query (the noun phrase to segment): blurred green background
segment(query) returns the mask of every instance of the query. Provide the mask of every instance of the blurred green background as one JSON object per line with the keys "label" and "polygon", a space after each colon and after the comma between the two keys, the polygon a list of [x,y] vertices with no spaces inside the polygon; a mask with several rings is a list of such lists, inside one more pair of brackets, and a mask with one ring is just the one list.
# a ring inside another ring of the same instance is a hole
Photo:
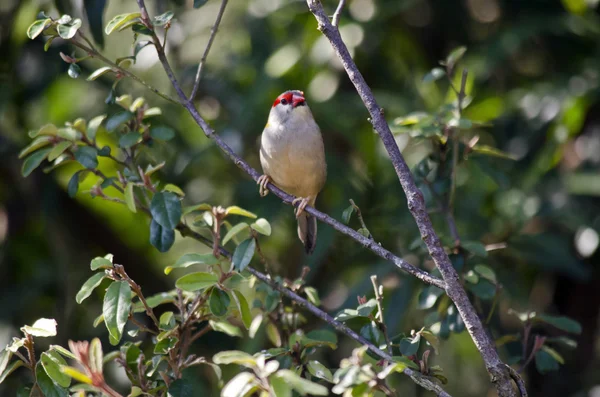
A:
{"label": "blurred green background", "polygon": [[[448,83],[422,83],[422,77],[457,45],[469,48],[460,66],[468,68],[471,101],[464,117],[491,124],[472,131],[483,142],[511,154],[516,161],[474,155],[459,168],[455,212],[462,239],[506,244],[506,248],[494,251],[484,262],[496,271],[504,287],[494,337],[519,330],[516,321],[505,313],[509,307],[565,315],[578,320],[584,328],[576,350],[562,351],[567,361],[558,374],[539,375],[532,366],[525,372],[531,396],[600,396],[599,334],[600,284],[599,252],[600,208],[600,21],[596,0],[461,0],[349,0],[339,29],[389,121],[415,111],[434,111],[447,99]],[[91,258],[111,252],[148,294],[170,289],[176,276],[164,276],[162,269],[182,254],[203,248],[178,236],[172,251],[163,255],[149,245],[148,219],[121,206],[80,193],[73,200],[64,189],[75,168],[66,167],[48,175],[39,170],[25,180],[20,174],[19,151],[30,141],[27,132],[49,122],[56,124],[118,111],[118,106],[104,104],[112,83],[109,77],[86,83],[85,77],[102,64],[92,60],[81,63],[83,77],[71,79],[58,52],[73,53],[60,39],[44,53],[42,37],[30,42],[25,32],[40,10],[57,17],[57,6],[82,19],[88,32],[82,1],[2,0],[0,7],[0,345],[39,317],[57,318],[59,334],[50,344],[101,336],[107,350],[107,331],[91,323],[102,310],[98,293],[79,307],[73,297],[88,275]],[[356,201],[375,239],[413,264],[431,268],[426,257],[408,248],[418,235],[393,168],[369,121],[367,112],[303,1],[275,0],[231,0],[210,55],[196,102],[202,114],[237,153],[258,169],[258,140],[274,98],[285,89],[302,89],[324,134],[329,178],[316,207],[339,220],[351,197]],[[183,108],[178,108],[130,81],[123,81],[116,92],[130,93],[163,108],[162,122],[178,130],[177,138],[158,150],[167,163],[160,178],[183,187],[187,203],[237,204],[271,221],[274,233],[263,241],[263,249],[278,274],[295,278],[304,264],[311,267],[307,282],[317,288],[329,313],[356,305],[356,296],[372,295],[369,274],[378,274],[385,286],[386,321],[392,335],[420,328],[426,313],[415,306],[422,285],[327,226],[320,225],[316,254],[307,258],[297,240],[292,210],[271,195],[261,200],[255,183],[228,160],[201,132]],[[151,15],[173,10],[177,16],[168,36],[167,52],[185,91],[189,91],[220,2],[212,0],[196,11],[189,1],[148,0]],[[492,395],[482,361],[465,331],[443,342],[434,362],[441,365],[450,381],[446,389],[455,396]],[[165,92],[172,90],[151,46],[142,51],[131,71]],[[268,347],[265,337],[247,343],[215,333],[198,343],[197,353],[210,357],[218,349]],[[131,54],[133,39],[128,31],[105,36],[104,53],[110,60]],[[430,153],[430,144],[398,134],[397,140],[411,167]],[[103,23],[117,14],[136,11],[135,1],[108,1]],[[341,336],[340,348],[322,359],[335,367],[356,345]],[[443,216],[431,215],[443,241],[451,242]],[[0,388],[0,394],[8,396],[27,373],[23,371]],[[408,381],[402,380],[403,395],[427,395]],[[214,379],[206,372],[199,379],[209,396],[214,390]],[[332,13],[337,1],[323,0],[324,6]]]}

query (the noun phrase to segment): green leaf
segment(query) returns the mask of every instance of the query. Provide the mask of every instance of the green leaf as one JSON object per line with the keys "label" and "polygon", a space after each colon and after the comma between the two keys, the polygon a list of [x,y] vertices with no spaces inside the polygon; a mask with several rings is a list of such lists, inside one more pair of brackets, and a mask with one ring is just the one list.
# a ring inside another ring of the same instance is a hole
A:
{"label": "green leaf", "polygon": [[172,11],[168,11],[160,15],[154,17],[152,22],[154,26],[163,26],[170,22],[173,17],[174,17],[174,13]]}
{"label": "green leaf", "polygon": [[173,329],[176,323],[175,322],[174,313],[171,311],[167,311],[161,315],[159,320],[160,328],[164,330],[169,330]]}
{"label": "green leaf", "polygon": [[[144,111],[143,118],[144,118],[161,115],[162,113],[161,109],[157,107],[153,107]],[[146,43],[142,48],[152,43],[149,41],[144,42]],[[136,51],[138,51],[139,53],[138,47],[139,41],[137,45],[136,43]]]}
{"label": "green leaf", "polygon": [[44,369],[41,363],[38,363],[35,370],[36,382],[37,385],[40,389],[45,397],[68,397],[68,390],[55,383],[47,374]]}
{"label": "green leaf", "polygon": [[62,141],[60,142],[54,146],[48,155],[48,161],[53,161],[57,158],[72,145],[72,142],[68,141]]}
{"label": "green leaf", "polygon": [[79,146],[77,150],[74,154],[76,159],[80,164],[89,169],[95,169],[98,165],[97,152],[96,148],[87,146]]}
{"label": "green leaf", "polygon": [[104,273],[96,273],[87,280],[82,286],[75,298],[77,303],[80,304],[87,298],[90,296],[94,289],[99,286],[106,276]]}
{"label": "green leaf", "polygon": [[127,133],[120,137],[119,142],[119,146],[122,148],[127,149],[141,142],[142,141],[142,137],[138,132],[132,131]]}
{"label": "green leaf", "polygon": [[47,19],[43,19],[37,20],[30,25],[27,30],[27,35],[30,39],[34,39],[43,32],[46,28],[52,24],[52,20],[48,18]]}
{"label": "green leaf", "polygon": [[37,150],[41,148],[50,144],[54,139],[52,136],[45,135],[37,137],[27,146],[20,152],[18,158],[20,159]]}
{"label": "green leaf", "polygon": [[71,382],[71,378],[67,375],[62,372],[61,369],[62,366],[66,366],[67,364],[63,357],[56,352],[51,350],[42,353],[40,359],[43,368],[48,376],[55,382],[59,385],[63,387],[69,387]]}
{"label": "green leaf", "polygon": [[359,316],[367,317],[372,314],[375,309],[377,306],[377,302],[375,299],[371,299],[365,303],[360,305],[357,307],[357,311]]}
{"label": "green leaf", "polygon": [[124,94],[126,95],[122,95],[116,98],[115,103],[128,110],[132,103],[132,96],[128,94]]}
{"label": "green leaf", "polygon": [[121,339],[123,330],[129,316],[131,305],[131,289],[128,283],[124,281],[116,281],[109,286],[105,294],[102,312],[104,316],[104,321],[108,330],[110,335],[118,342]]}
{"label": "green leaf", "polygon": [[57,136],[67,140],[75,142],[80,137],[81,133],[75,129],[71,127],[66,127],[62,128],[57,129]]}
{"label": "green leaf", "polygon": [[81,72],[81,67],[78,65],[74,63],[73,63],[69,65],[68,72],[68,76],[74,79],[78,78]]}
{"label": "green leaf", "polygon": [[557,351],[550,347],[546,345],[544,345],[543,347],[542,345],[542,350],[546,351],[549,354],[560,364],[563,364],[563,366],[565,362],[563,357]]}
{"label": "green leaf", "polygon": [[137,212],[134,193],[134,184],[131,183],[127,183],[124,193],[124,196],[126,204],[128,208],[131,212],[135,213]]}
{"label": "green leaf", "polygon": [[246,222],[241,222],[233,227],[228,231],[223,239],[222,243],[223,245],[227,244],[230,240],[242,231],[249,227],[249,226]]}
{"label": "green leaf", "polygon": [[307,295],[308,299],[313,305],[318,306],[319,306],[321,302],[319,297],[318,292],[314,287],[304,287],[304,291]]}
{"label": "green leaf", "polygon": [[474,255],[486,258],[488,255],[487,251],[484,245],[478,241],[464,241],[462,242],[461,243],[461,247],[465,250],[469,252]]}
{"label": "green leaf", "polygon": [[175,264],[168,266],[164,269],[165,274],[169,274],[173,269],[178,268],[186,268],[192,265],[200,264],[209,265],[214,265],[219,263],[219,261],[212,253],[202,254],[190,253],[182,256],[177,260]]}
{"label": "green leaf", "polygon": [[268,379],[275,397],[293,397],[293,390],[291,386],[284,379],[276,377],[272,377]]}
{"label": "green leaf", "polygon": [[132,13],[122,14],[118,15],[109,21],[105,28],[105,34],[109,35],[116,29],[118,29],[126,23],[131,20],[142,17],[139,12],[134,12],[136,13]]}
{"label": "green leaf", "polygon": [[466,281],[472,284],[477,284],[479,281],[479,275],[472,270],[470,270],[464,277],[465,281]]}
{"label": "green leaf", "polygon": [[72,359],[76,359],[75,355],[73,353],[59,345],[50,345],[49,348],[50,349],[55,351],[59,353],[65,357]]}
{"label": "green leaf", "polygon": [[426,330],[422,330],[421,332],[420,330],[420,335],[432,346],[436,354],[438,353],[439,349],[440,342],[438,337],[436,336],[431,332]]}
{"label": "green leaf", "polygon": [[419,333],[412,338],[403,338],[400,342],[400,352],[405,356],[411,356],[416,354],[419,349],[421,337]]}
{"label": "green leaf", "polygon": [[493,157],[516,161],[517,158],[510,154],[504,152],[496,148],[486,145],[477,145],[470,150],[475,153]]}
{"label": "green leaf", "polygon": [[251,228],[253,229],[259,233],[268,236],[272,235],[271,234],[271,226],[269,222],[265,219],[261,218],[251,224]]}
{"label": "green leaf", "polygon": [[24,362],[20,360],[16,360],[6,367],[6,369],[2,372],[0,372],[0,384],[13,372],[17,369],[25,364]]}
{"label": "green leaf", "polygon": [[254,214],[237,206],[231,206],[226,209],[226,214],[229,215],[238,215],[254,219],[258,217]]}
{"label": "green leaf", "polygon": [[233,337],[242,337],[242,333],[239,328],[227,322],[223,321],[216,321],[210,320],[209,323],[211,325],[212,329],[218,332],[221,332]]}
{"label": "green leaf", "polygon": [[153,31],[147,28],[147,27],[140,23],[134,23],[130,26],[132,27],[132,31],[137,34],[142,34],[150,36],[152,36],[153,32]]}
{"label": "green leaf", "polygon": [[302,396],[310,395],[319,396],[325,396],[329,395],[329,391],[326,387],[316,383],[307,380],[301,377],[293,371],[285,369],[281,369],[275,374],[273,376],[280,378],[293,387],[293,389],[297,392]]}
{"label": "green leaf", "polygon": [[97,69],[85,80],[89,81],[93,81],[105,74],[110,72],[114,72],[112,68],[112,67],[105,66]]}
{"label": "green leaf", "polygon": [[221,351],[213,356],[213,362],[218,365],[235,364],[242,365],[248,367],[252,367],[256,366],[256,359],[251,355],[242,351]]}
{"label": "green leaf", "polygon": [[84,0],[85,13],[87,16],[88,22],[92,36],[95,42],[98,43],[101,48],[104,46],[103,25],[103,16],[107,0]]}
{"label": "green leaf", "polygon": [[52,148],[43,148],[34,153],[30,155],[25,159],[23,163],[21,172],[24,177],[29,176],[35,169],[39,167],[41,163],[45,160]]}
{"label": "green leaf", "polygon": [[150,135],[152,138],[164,141],[168,141],[174,138],[175,136],[175,132],[172,128],[165,126],[154,126],[150,128]]}
{"label": "green leaf", "polygon": [[333,384],[333,377],[331,371],[325,366],[319,362],[315,360],[310,360],[307,365],[307,368],[310,374],[316,377],[316,378],[323,379]]}
{"label": "green leaf", "polygon": [[150,225],[150,243],[161,252],[166,252],[170,249],[174,242],[175,238],[175,233],[173,229],[164,228],[153,219]]}
{"label": "green leaf", "polygon": [[107,116],[105,114],[94,117],[88,122],[87,129],[87,135],[90,140],[95,140],[97,132],[99,128]]}
{"label": "green leaf", "polygon": [[58,132],[58,130],[56,126],[52,124],[46,124],[36,131],[34,130],[30,131],[28,134],[30,138],[34,138],[41,135],[56,136]]}
{"label": "green leaf", "polygon": [[213,288],[210,296],[209,303],[209,307],[212,314],[218,317],[224,316],[227,312],[230,301],[229,295],[224,291],[218,288]]}
{"label": "green leaf", "polygon": [[354,211],[354,206],[351,205],[345,209],[342,214],[342,219],[345,224],[348,224]]}
{"label": "green leaf", "polygon": [[106,123],[105,127],[107,131],[112,132],[114,131],[123,124],[133,119],[134,118],[134,114],[128,111],[121,111],[109,117]]}
{"label": "green leaf", "polygon": [[185,379],[177,379],[169,385],[168,392],[168,397],[193,397],[198,395],[198,390],[196,390],[196,386],[189,380]]}
{"label": "green leaf", "polygon": [[183,197],[186,195],[185,194],[181,188],[173,184],[171,184],[169,183],[164,186],[162,190],[164,192],[171,192],[176,194],[181,197]]}
{"label": "green leaf", "polygon": [[441,68],[437,67],[435,68],[434,68],[428,73],[423,77],[423,82],[426,83],[435,81],[445,76],[446,72]]}
{"label": "green leaf", "polygon": [[558,329],[571,333],[576,334],[581,334],[582,330],[580,323],[570,318],[563,316],[556,316],[541,314],[537,314],[534,318],[534,320],[543,322],[551,325]]}
{"label": "green leaf", "polygon": [[247,300],[241,292],[237,290],[233,290],[233,296],[236,303],[242,319],[242,321],[246,329],[250,328],[252,321],[252,317],[250,309]]}
{"label": "green leaf", "polygon": [[175,229],[179,223],[182,215],[182,209],[181,202],[178,196],[169,192],[157,192],[154,196],[151,202],[150,209],[153,218],[158,224],[167,229]]}
{"label": "green leaf", "polygon": [[23,327],[21,327],[21,331],[33,336],[42,337],[50,337],[56,335],[56,327],[57,323],[54,319],[40,318],[31,326],[26,325]]}
{"label": "green leaf", "polygon": [[244,240],[235,250],[232,259],[232,263],[234,268],[240,272],[242,272],[248,265],[250,263],[255,251],[256,244],[254,239],[250,238],[251,239]]}
{"label": "green leaf", "polygon": [[189,206],[184,208],[183,213],[183,215],[186,215],[192,213],[190,212],[199,211],[208,211],[212,210],[212,206],[210,204],[206,203],[202,203],[200,204]]}
{"label": "green leaf", "polygon": [[540,350],[535,354],[535,358],[536,368],[542,375],[548,372],[557,371],[559,368],[559,363],[551,354],[544,350]]}
{"label": "green leaf", "polygon": [[474,270],[481,275],[481,276],[495,284],[497,283],[496,273],[489,267],[484,265],[475,265]]}
{"label": "green leaf", "polygon": [[466,51],[467,49],[464,45],[453,50],[448,56],[445,61],[445,65],[451,70],[453,69],[456,64],[462,57]]}
{"label": "green leaf", "polygon": [[199,8],[205,4],[206,4],[208,0],[194,0],[193,7],[197,9],[198,8]]}
{"label": "green leaf", "polygon": [[12,352],[9,350],[5,349],[0,351],[0,374],[2,374],[8,365],[9,362],[12,356]]}
{"label": "green leaf", "polygon": [[205,289],[214,285],[218,282],[218,278],[215,274],[202,272],[197,272],[188,274],[180,278],[176,282],[176,287],[181,289],[185,291],[193,292]]}
{"label": "green leaf", "polygon": [[101,343],[98,338],[94,338],[90,343],[89,348],[89,360],[90,366],[93,372],[97,372],[102,373],[103,367],[103,353]]}
{"label": "green leaf", "polygon": [[92,260],[90,264],[90,267],[92,271],[94,271],[100,269],[109,269],[113,267],[113,256],[112,254],[108,254],[103,257],[97,257]]}
{"label": "green leaf", "polygon": [[69,39],[73,38],[81,26],[82,24],[82,20],[77,18],[70,23],[68,24],[60,24],[57,26],[57,30],[60,37],[64,39]]}
{"label": "green leaf", "polygon": [[78,191],[80,181],[87,176],[87,170],[81,170],[76,172],[75,172],[68,182],[67,189],[68,194],[71,198],[75,197]]}

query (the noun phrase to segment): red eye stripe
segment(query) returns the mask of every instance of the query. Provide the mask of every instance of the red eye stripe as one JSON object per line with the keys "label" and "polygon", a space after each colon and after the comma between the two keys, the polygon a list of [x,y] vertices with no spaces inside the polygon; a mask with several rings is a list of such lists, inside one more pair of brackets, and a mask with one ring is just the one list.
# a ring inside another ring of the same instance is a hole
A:
{"label": "red eye stripe", "polygon": [[281,101],[285,99],[284,104],[290,104],[292,103],[293,95],[291,92],[286,92],[282,94],[274,101],[273,106],[274,107],[278,105]]}

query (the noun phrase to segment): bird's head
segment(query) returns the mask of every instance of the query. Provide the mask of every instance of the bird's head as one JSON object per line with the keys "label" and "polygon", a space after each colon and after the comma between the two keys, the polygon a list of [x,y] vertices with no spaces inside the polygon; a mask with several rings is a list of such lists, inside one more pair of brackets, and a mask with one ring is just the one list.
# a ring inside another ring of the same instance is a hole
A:
{"label": "bird's head", "polygon": [[308,122],[314,120],[311,112],[306,102],[303,92],[298,90],[289,90],[279,95],[274,102],[269,117],[269,123],[285,124],[290,122],[297,123],[304,121]]}

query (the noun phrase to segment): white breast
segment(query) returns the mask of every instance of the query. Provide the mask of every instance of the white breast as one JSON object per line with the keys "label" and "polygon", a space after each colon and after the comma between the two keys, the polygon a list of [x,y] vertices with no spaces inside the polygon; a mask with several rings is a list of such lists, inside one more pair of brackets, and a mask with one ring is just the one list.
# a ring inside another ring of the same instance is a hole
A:
{"label": "white breast", "polygon": [[262,134],[260,156],[263,169],[266,174],[270,176],[273,182],[288,193],[301,197],[316,197],[325,182],[326,174],[326,164],[322,137],[319,129],[312,116],[308,107],[300,107],[293,110],[293,114],[283,123],[270,119]]}

